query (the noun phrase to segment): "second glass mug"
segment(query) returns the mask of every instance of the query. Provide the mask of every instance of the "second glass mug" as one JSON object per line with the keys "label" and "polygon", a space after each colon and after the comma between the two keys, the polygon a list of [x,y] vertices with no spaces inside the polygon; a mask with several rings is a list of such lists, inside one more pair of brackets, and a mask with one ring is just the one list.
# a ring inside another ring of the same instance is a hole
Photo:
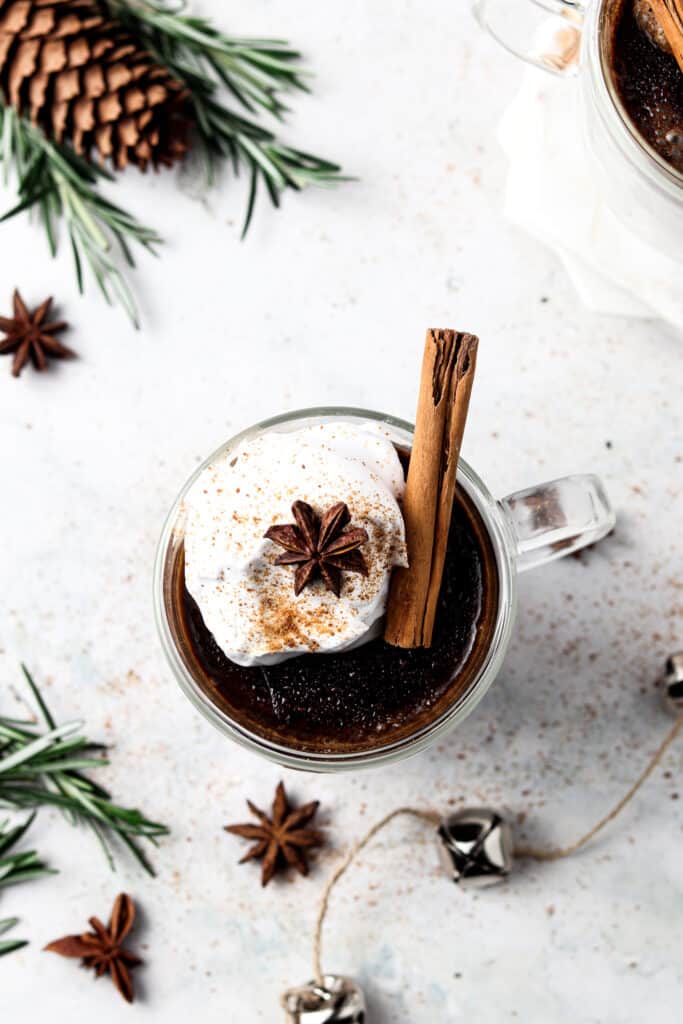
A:
{"label": "second glass mug", "polygon": [[[640,238],[675,260],[683,262],[683,174],[670,165],[635,129],[621,101],[610,70],[610,27],[621,0],[473,0],[473,8],[480,25],[509,51],[522,60],[549,73],[578,77],[581,128],[592,179],[599,184],[601,197],[619,219]],[[579,63],[560,70],[533,51],[533,29],[519,31],[522,16],[536,10],[537,23],[539,7],[546,19],[548,12],[561,17],[582,34]],[[532,36],[522,41],[520,35]]]}
{"label": "second glass mug", "polygon": [[351,408],[326,407],[290,413],[259,423],[230,439],[208,458],[185,483],[166,520],[158,546],[154,575],[154,599],[156,620],[164,652],[179,685],[196,708],[224,734],[245,747],[284,766],[306,770],[334,772],[374,766],[403,759],[427,747],[469,715],[497,676],[511,637],[516,609],[516,574],[571,553],[604,537],[614,527],[615,517],[601,482],[592,475],[572,476],[523,490],[497,501],[471,467],[460,459],[457,482],[472,500],[489,535],[495,556],[499,581],[498,611],[487,654],[467,691],[457,697],[439,718],[399,741],[352,753],[311,753],[275,743],[248,731],[211,702],[194,677],[174,632],[172,608],[172,568],[184,535],[184,498],[204,467],[222,458],[242,442],[266,431],[293,431],[309,425],[339,419],[346,422],[382,424],[396,447],[410,449],[414,427],[405,421],[378,412]]}

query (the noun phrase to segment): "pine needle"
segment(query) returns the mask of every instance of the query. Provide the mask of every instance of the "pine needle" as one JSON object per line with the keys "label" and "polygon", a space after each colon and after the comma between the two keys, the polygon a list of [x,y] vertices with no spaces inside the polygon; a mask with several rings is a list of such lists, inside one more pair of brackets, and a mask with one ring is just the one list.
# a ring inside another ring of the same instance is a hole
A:
{"label": "pine needle", "polygon": [[18,853],[10,853],[11,848],[17,845],[30,827],[35,817],[35,811],[23,824],[13,827],[9,827],[8,822],[0,822],[0,887],[4,887],[45,875],[55,873],[42,862],[35,851],[29,851]]}
{"label": "pine needle", "polygon": [[[169,834],[166,826],[149,820],[139,810],[122,807],[112,801],[107,791],[83,773],[109,763],[103,755],[105,747],[79,734],[83,723],[73,722],[57,726],[30,673],[23,665],[23,671],[47,728],[44,732],[34,723],[0,717],[0,807],[22,810],[50,806],[60,809],[71,822],[88,824],[95,833],[113,867],[113,860],[109,840],[117,840],[127,848],[150,875],[155,873],[140,844],[144,840],[156,846],[157,838]],[[24,873],[26,878],[41,865],[37,860],[23,859],[11,868]],[[3,883],[2,864],[0,860],[0,887]],[[0,856],[3,850],[2,837],[0,832]]]}
{"label": "pine needle", "polygon": [[[128,26],[175,78],[183,82],[189,95],[197,125],[198,143],[203,155],[209,183],[214,179],[216,165],[225,160],[231,161],[236,174],[243,167],[248,171],[250,183],[246,216],[242,236],[246,234],[252,216],[259,178],[263,182],[274,206],[279,206],[279,195],[286,189],[300,190],[309,185],[327,186],[345,180],[337,164],[282,144],[272,132],[253,119],[263,111],[281,122],[288,110],[283,95],[293,90],[308,91],[307,74],[299,65],[301,54],[281,40],[233,38],[221,33],[206,19],[185,14],[183,5],[171,5],[150,0],[102,0],[110,13]],[[233,99],[238,109],[230,108],[223,99]]]}
{"label": "pine needle", "polygon": [[111,292],[118,297],[135,326],[139,326],[137,308],[129,287],[112,254],[113,242],[129,255],[131,243],[153,252],[162,240],[153,230],[142,225],[130,215],[104,198],[98,190],[99,182],[112,178],[105,169],[83,159],[68,146],[49,141],[41,130],[18,115],[13,107],[0,107],[0,154],[6,178],[13,174],[16,179],[19,201],[0,218],[0,223],[22,212],[35,209],[45,231],[51,253],[57,253],[56,221],[61,220],[71,243],[79,291],[84,291],[83,266],[87,267],[107,300],[111,303]]}
{"label": "pine needle", "polygon": [[[0,956],[8,954],[27,945],[27,940],[4,940],[0,939]],[[9,918],[0,920],[0,936],[3,935],[18,923],[18,918]]]}
{"label": "pine needle", "polygon": [[[20,842],[36,817],[34,811],[23,824],[9,828],[8,821],[0,822],[0,888],[35,879],[55,872],[47,867],[40,859],[36,851],[12,852],[9,851]],[[0,940],[0,956],[7,954],[27,945],[27,940]],[[0,937],[17,924],[18,918],[8,918],[0,921]]]}

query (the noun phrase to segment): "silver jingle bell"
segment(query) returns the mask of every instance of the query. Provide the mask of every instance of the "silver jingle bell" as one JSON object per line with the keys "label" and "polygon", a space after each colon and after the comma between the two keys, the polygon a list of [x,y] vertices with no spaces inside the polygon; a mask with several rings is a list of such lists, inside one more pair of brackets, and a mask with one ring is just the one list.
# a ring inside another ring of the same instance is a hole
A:
{"label": "silver jingle bell", "polygon": [[350,978],[333,975],[324,975],[324,985],[320,986],[316,981],[312,981],[303,986],[285,991],[280,1003],[285,1011],[285,1024],[346,1024],[364,1024],[366,1011],[364,995],[359,986]]}
{"label": "silver jingle bell", "polygon": [[465,887],[484,887],[497,883],[508,876],[512,866],[513,842],[511,827],[497,811],[487,808],[468,808],[457,812],[444,819],[438,829],[438,836],[440,857],[444,870],[455,883]]}
{"label": "silver jingle bell", "polygon": [[678,652],[668,658],[665,667],[665,674],[660,682],[664,699],[668,708],[678,715],[683,714],[683,652]]}

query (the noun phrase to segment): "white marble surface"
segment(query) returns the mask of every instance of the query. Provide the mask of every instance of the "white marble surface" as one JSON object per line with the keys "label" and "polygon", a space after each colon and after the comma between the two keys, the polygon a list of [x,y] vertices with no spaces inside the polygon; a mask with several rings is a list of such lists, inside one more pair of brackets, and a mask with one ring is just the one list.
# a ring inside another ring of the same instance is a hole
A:
{"label": "white marble surface", "polygon": [[[339,853],[378,816],[401,802],[449,806],[482,801],[509,808],[527,839],[552,844],[577,836],[621,795],[670,725],[652,685],[668,652],[683,646],[681,499],[683,464],[681,340],[652,323],[602,319],[583,311],[555,258],[500,219],[504,164],[494,130],[521,72],[478,33],[463,5],[406,1],[336,5],[257,0],[225,12],[218,0],[202,5],[238,32],[288,36],[304,49],[317,73],[314,96],[297,98],[289,138],[338,158],[359,181],[332,192],[288,197],[280,215],[261,206],[248,242],[237,241],[244,194],[230,182],[202,204],[179,192],[172,176],[125,178],[115,196],[162,229],[169,240],[160,261],[142,260],[136,279],[145,326],[139,334],[93,295],[79,300],[68,261],[49,261],[39,231],[22,222],[3,227],[2,310],[16,282],[30,302],[57,294],[81,359],[48,374],[11,379],[7,360],[0,363],[2,502],[1,708],[16,713],[21,658],[31,666],[60,720],[83,716],[91,734],[112,743],[112,766],[101,774],[116,795],[171,825],[173,832],[154,856],[160,877],[151,881],[123,857],[112,876],[89,834],[43,812],[30,837],[60,875],[1,893],[1,916],[18,915],[31,946],[0,962],[0,1016],[4,1020],[186,1021],[279,1021],[279,991],[308,977],[312,924],[321,886]],[[323,402],[367,405],[411,417],[424,329],[428,324],[456,326],[478,332],[483,342],[465,454],[497,493],[568,472],[590,470],[603,475],[618,511],[618,531],[597,550],[523,578],[517,631],[500,679],[469,721],[439,746],[395,768],[341,777],[308,777],[282,772],[229,744],[192,710],[163,663],[152,620],[151,571],[156,538],[169,503],[196,461],[237,429],[274,412]],[[396,822],[362,858],[333,899],[326,945],[328,967],[358,977],[368,992],[371,1024],[458,1022],[673,1024],[680,1019],[683,807],[680,744],[620,821],[585,853],[564,863],[522,868],[505,886],[476,897],[454,890],[437,872],[431,839],[410,823]],[[310,878],[259,888],[256,868],[236,865],[242,847],[220,827],[243,816],[245,795],[264,804],[281,776],[299,799],[320,797],[332,841]],[[44,943],[104,913],[121,887],[140,900],[144,920],[136,941],[149,963],[137,976],[142,999],[128,1010],[106,981],[95,984],[72,963],[40,952]]]}

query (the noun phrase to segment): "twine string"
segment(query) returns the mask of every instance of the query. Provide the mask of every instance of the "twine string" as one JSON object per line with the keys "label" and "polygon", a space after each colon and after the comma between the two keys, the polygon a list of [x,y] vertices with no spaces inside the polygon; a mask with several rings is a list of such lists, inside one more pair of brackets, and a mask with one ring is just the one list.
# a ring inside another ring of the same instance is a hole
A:
{"label": "twine string", "polygon": [[[324,988],[324,975],[322,967],[322,939],[324,923],[329,909],[330,897],[333,889],[360,853],[378,833],[399,816],[411,816],[434,826],[439,826],[442,816],[434,810],[402,805],[389,812],[375,823],[351,848],[329,878],[323,890],[315,926],[313,944],[313,970],[317,984]],[[670,747],[683,729],[683,715],[680,715],[637,779],[617,804],[586,833],[568,846],[546,849],[529,846],[516,846],[514,853],[516,857],[544,861],[553,861],[571,856],[591,841],[602,829],[619,816],[659,765]]]}
{"label": "twine string", "polygon": [[313,949],[313,959],[314,975],[318,984],[324,988],[324,976],[321,964],[323,926],[328,909],[330,896],[335,885],[345,873],[357,856],[371,841],[377,834],[393,820],[400,816],[411,816],[433,825],[439,825],[441,816],[435,811],[407,806],[401,806],[391,811],[374,824],[362,838],[354,844],[329,878],[324,888],[320,903],[315,927]]}
{"label": "twine string", "polygon": [[590,830],[568,846],[548,849],[536,848],[532,846],[515,848],[515,856],[522,858],[528,858],[540,861],[551,861],[565,858],[576,852],[588,843],[607,825],[615,819],[623,811],[657,767],[683,728],[683,714],[676,720],[665,738],[655,752],[644,770],[626,793],[609,812],[594,825]]}

